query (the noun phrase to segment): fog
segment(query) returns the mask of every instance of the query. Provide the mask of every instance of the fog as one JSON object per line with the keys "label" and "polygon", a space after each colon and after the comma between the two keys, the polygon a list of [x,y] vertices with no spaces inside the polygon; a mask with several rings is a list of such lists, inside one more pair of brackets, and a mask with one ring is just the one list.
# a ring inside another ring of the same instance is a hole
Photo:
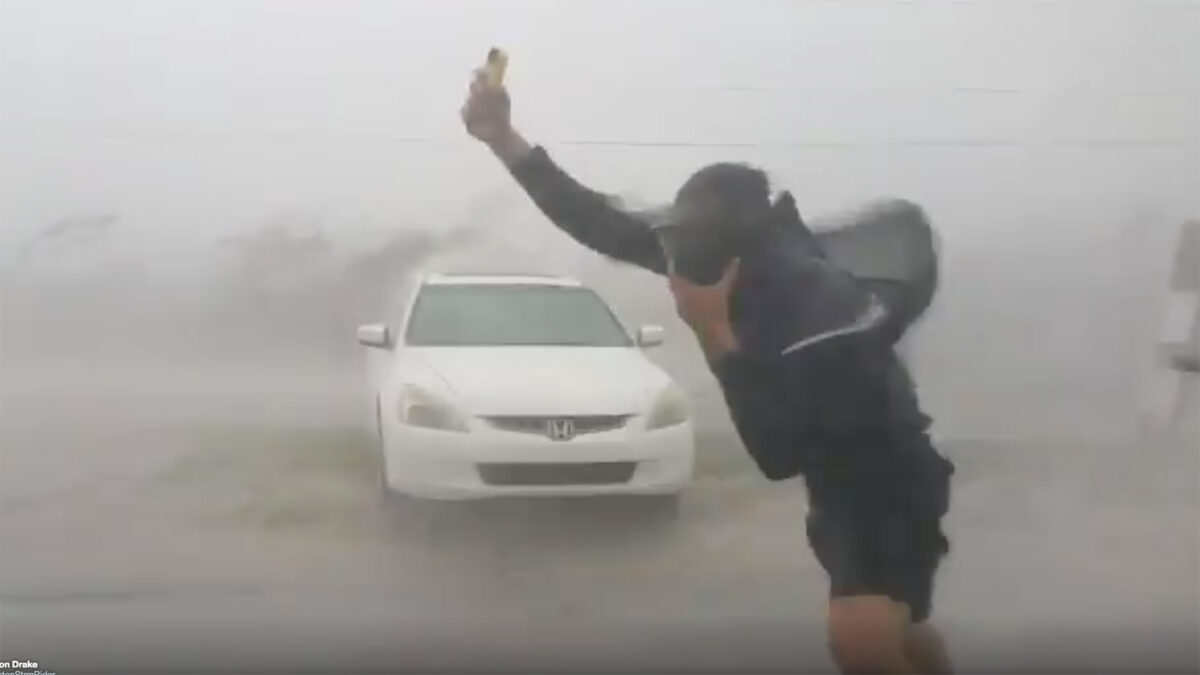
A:
{"label": "fog", "polygon": [[[1179,0],[900,0],[472,2],[28,2],[5,0],[0,18],[0,659],[39,658],[44,669],[117,668],[372,667],[609,667],[828,668],[820,646],[824,582],[803,541],[803,490],[757,478],[728,425],[718,391],[660,279],[588,253],[548,224],[490,154],[466,135],[457,116],[471,72],[492,44],[508,49],[515,123],[583,182],[639,203],[665,200],[695,167],[723,158],[760,164],[818,222],[881,195],[913,199],[928,211],[943,240],[943,286],[934,308],[905,345],[938,440],[961,468],[953,524],[956,552],[939,598],[970,666],[1049,667],[1070,663],[1196,668],[1200,605],[1200,490],[1193,419],[1174,441],[1148,440],[1142,423],[1179,224],[1200,212],[1200,3]],[[569,273],[599,290],[628,325],[665,324],[668,344],[650,355],[685,386],[701,414],[699,474],[677,528],[665,536],[618,507],[520,505],[446,516],[450,526],[390,522],[375,509],[361,348],[353,339],[356,324],[395,320],[410,273],[441,268]],[[701,659],[674,661],[651,645],[627,648],[633,663],[595,656],[655,634]],[[514,619],[563,630],[544,654],[512,629]],[[1112,636],[1095,661],[1061,661],[1096,634]],[[388,625],[406,646],[463,640],[461,649],[392,651]],[[299,640],[318,651],[349,650],[344,664],[291,648]],[[94,616],[109,617],[112,628],[90,633]],[[439,582],[458,587],[435,601]]]}

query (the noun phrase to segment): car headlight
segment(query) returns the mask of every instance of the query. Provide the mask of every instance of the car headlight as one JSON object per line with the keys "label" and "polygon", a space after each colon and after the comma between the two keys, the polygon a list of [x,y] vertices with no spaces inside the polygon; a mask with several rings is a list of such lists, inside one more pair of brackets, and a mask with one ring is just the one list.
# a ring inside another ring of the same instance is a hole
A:
{"label": "car headlight", "polygon": [[415,385],[404,385],[399,400],[399,418],[402,423],[412,426],[445,431],[467,432],[469,428],[466,416],[451,403]]}
{"label": "car headlight", "polygon": [[689,418],[689,407],[686,395],[680,388],[674,385],[670,385],[659,394],[648,418],[647,429],[654,430],[678,425],[687,422]]}

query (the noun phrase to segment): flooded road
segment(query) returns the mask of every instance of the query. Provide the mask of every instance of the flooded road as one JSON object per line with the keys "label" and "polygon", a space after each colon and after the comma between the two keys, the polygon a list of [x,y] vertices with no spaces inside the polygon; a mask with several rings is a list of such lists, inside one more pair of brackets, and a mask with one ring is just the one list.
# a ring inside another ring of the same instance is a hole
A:
{"label": "flooded road", "polygon": [[[700,474],[677,522],[653,517],[638,503],[621,500],[504,502],[389,511],[379,506],[374,448],[360,429],[355,373],[238,375],[236,369],[211,369],[170,379],[134,373],[5,374],[0,423],[0,644],[5,658],[33,660],[52,672],[281,672],[471,670],[539,672],[664,670],[740,672],[829,669],[821,627],[825,582],[804,541],[802,488],[758,479],[724,423],[701,430]],[[1063,669],[1195,672],[1200,666],[1200,510],[1196,448],[1119,445],[1062,447],[951,441],[944,446],[960,467],[950,530],[954,547],[935,602],[935,616],[950,637],[961,671]]]}

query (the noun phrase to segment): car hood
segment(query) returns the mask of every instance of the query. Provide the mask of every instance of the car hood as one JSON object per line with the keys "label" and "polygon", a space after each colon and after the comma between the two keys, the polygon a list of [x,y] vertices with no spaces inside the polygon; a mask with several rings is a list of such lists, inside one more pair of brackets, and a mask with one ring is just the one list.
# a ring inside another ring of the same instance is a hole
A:
{"label": "car hood", "polygon": [[416,348],[411,356],[439,374],[471,415],[547,415],[640,414],[648,409],[657,393],[670,383],[669,377],[634,348],[548,347]]}

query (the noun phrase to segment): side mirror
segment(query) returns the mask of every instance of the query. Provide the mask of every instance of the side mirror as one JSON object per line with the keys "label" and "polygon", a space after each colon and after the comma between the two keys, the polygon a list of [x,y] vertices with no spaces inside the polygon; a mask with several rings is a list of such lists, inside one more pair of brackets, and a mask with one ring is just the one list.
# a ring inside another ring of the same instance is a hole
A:
{"label": "side mirror", "polygon": [[360,344],[368,347],[377,348],[387,348],[391,346],[389,332],[387,326],[383,324],[368,324],[357,327],[357,339]]}
{"label": "side mirror", "polygon": [[663,344],[665,335],[665,331],[661,326],[653,325],[639,327],[636,340],[639,347],[643,348],[647,348],[659,346]]}

